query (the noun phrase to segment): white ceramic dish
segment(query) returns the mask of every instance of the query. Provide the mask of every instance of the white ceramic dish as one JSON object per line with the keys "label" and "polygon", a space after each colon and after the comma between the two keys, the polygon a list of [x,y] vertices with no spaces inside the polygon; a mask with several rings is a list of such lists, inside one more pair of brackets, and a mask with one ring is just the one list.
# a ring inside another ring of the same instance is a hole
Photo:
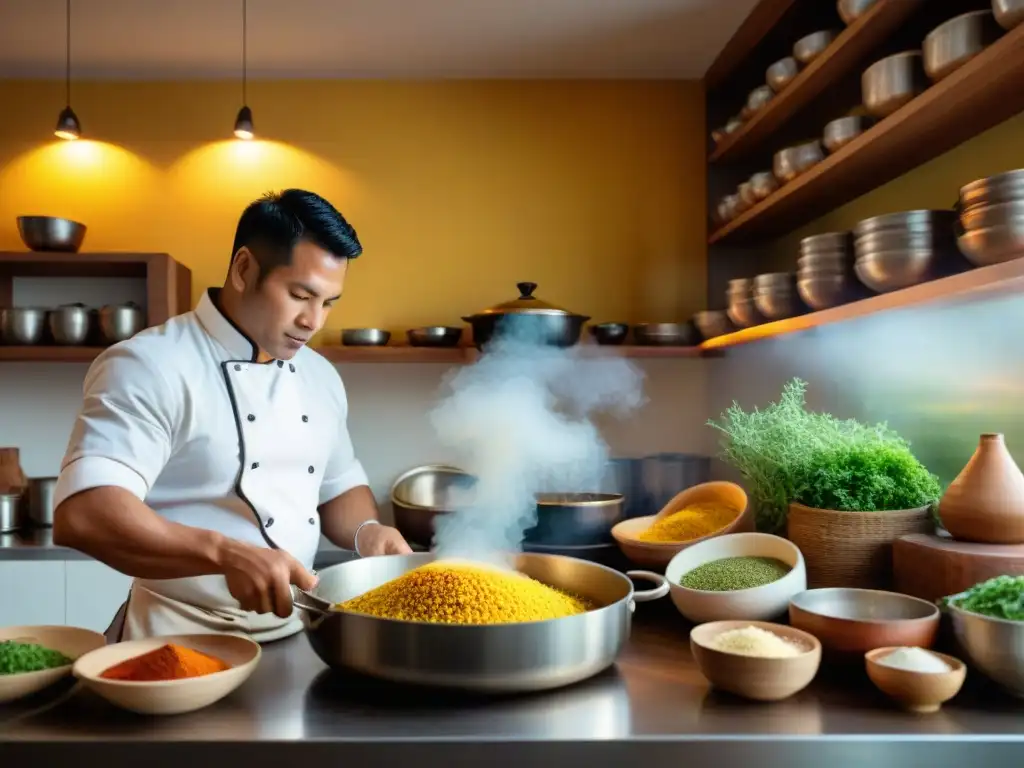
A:
{"label": "white ceramic dish", "polygon": [[[105,646],[106,640],[102,634],[90,630],[67,626],[15,626],[0,628],[0,641],[15,641],[38,644],[61,653],[73,661],[93,650]],[[6,675],[0,675],[0,705],[37,693],[56,683],[71,673],[74,664],[45,670]]]}
{"label": "white ceramic dish", "polygon": [[[805,561],[798,548],[788,540],[773,535],[761,533],[737,533],[709,539],[679,552],[668,564],[665,575],[670,585],[670,595],[675,606],[684,617],[695,623],[729,620],[769,621],[786,614],[791,597],[807,589]],[[689,589],[678,584],[684,575],[700,565],[725,558],[745,556],[775,558],[791,566],[790,572],[777,581],[755,588],[720,592]]]}
{"label": "white ceramic dish", "polygon": [[[197,634],[193,635],[166,636],[109,645],[82,656],[74,665],[73,672],[84,685],[115,706],[141,714],[156,715],[179,714],[199,710],[220,700],[242,685],[254,671],[261,657],[261,649],[258,643],[248,638],[234,635]],[[218,657],[230,665],[230,669],[200,677],[151,682],[136,682],[103,679],[100,675],[114,665],[157,649],[166,644],[175,644]]]}

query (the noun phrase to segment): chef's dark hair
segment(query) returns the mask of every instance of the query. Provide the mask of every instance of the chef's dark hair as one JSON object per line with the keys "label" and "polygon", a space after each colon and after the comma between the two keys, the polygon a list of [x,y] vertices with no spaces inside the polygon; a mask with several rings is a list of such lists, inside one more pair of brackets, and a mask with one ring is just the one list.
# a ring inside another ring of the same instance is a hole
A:
{"label": "chef's dark hair", "polygon": [[249,205],[241,215],[236,231],[232,253],[232,260],[242,246],[248,248],[260,266],[260,281],[276,268],[290,265],[294,246],[302,240],[310,241],[339,259],[354,259],[362,253],[362,247],[355,230],[334,206],[317,194],[299,189],[287,189],[279,193],[269,193]]}

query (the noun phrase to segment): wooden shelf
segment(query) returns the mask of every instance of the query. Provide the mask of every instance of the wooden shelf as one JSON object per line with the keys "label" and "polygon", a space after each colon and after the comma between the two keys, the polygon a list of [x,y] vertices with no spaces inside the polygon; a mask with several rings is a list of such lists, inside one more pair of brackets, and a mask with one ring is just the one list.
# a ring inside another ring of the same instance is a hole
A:
{"label": "wooden shelf", "polygon": [[1010,262],[974,269],[967,272],[865,299],[837,307],[745,329],[709,340],[701,344],[704,351],[719,350],[768,338],[773,338],[882,312],[903,309],[934,302],[957,302],[1022,292],[1024,288],[1024,257]]}
{"label": "wooden shelf", "polygon": [[378,346],[364,346],[326,345],[312,348],[333,363],[431,363],[462,364],[470,361],[475,354],[475,349],[467,347],[440,348],[436,347],[420,347],[400,345]]}
{"label": "wooden shelf", "polygon": [[882,0],[841,32],[829,47],[816,59],[806,66],[786,88],[755,114],[737,131],[725,137],[717,145],[709,158],[710,162],[738,159],[764,144],[774,133],[800,110],[859,64],[904,21],[922,5],[924,0]]}
{"label": "wooden shelf", "polygon": [[716,89],[740,67],[748,56],[791,8],[797,0],[759,0],[704,74],[705,90],[710,91]]}
{"label": "wooden shelf", "polygon": [[0,346],[0,362],[50,362],[73,363],[90,363],[106,348],[102,347],[72,346]]}
{"label": "wooden shelf", "polygon": [[[1024,25],[1020,25],[959,69],[805,173],[710,235],[710,244],[756,236],[770,236],[785,233],[897,177],[1024,110]],[[949,191],[951,201],[956,197],[957,189]]]}

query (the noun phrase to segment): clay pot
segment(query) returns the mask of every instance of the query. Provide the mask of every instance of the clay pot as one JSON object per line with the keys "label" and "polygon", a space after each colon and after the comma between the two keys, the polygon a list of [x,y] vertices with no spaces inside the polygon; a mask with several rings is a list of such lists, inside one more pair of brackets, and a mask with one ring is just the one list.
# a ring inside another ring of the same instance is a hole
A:
{"label": "clay pot", "polygon": [[944,527],[956,539],[962,541],[995,544],[1024,544],[1024,476],[1007,449],[1002,434],[982,434],[977,449],[965,467],[949,487],[940,501],[939,514]]}

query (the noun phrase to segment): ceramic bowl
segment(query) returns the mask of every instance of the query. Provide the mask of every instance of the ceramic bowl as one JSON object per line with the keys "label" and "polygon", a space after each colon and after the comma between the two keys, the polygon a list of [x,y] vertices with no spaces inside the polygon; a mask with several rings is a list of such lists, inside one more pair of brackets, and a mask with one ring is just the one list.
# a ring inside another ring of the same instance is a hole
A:
{"label": "ceramic bowl", "polygon": [[[785,625],[754,621],[716,621],[695,626],[690,632],[690,646],[695,662],[702,673],[714,687],[742,697],[759,701],[779,701],[795,694],[811,683],[818,671],[821,659],[821,644],[812,635]],[[710,646],[712,639],[723,632],[750,626],[758,627],[804,647],[807,651],[797,656],[785,658],[766,658],[749,656],[717,650]]]}
{"label": "ceramic bowl", "polygon": [[821,642],[825,653],[841,657],[860,657],[865,653],[880,647],[911,646],[929,648],[933,645],[939,626],[940,612],[934,604],[928,601],[893,592],[867,589],[843,588],[824,588],[808,590],[794,596],[789,605],[789,616],[791,625],[815,635]]}
{"label": "ceramic bowl", "polygon": [[[0,628],[0,641],[15,641],[38,644],[61,653],[74,661],[92,651],[105,645],[106,639],[102,634],[89,630],[68,626],[14,626]],[[55,684],[72,672],[73,663],[52,669],[14,674],[0,675],[0,704],[4,704],[39,692]]]}
{"label": "ceramic bowl", "polygon": [[[656,515],[639,517],[622,521],[612,528],[611,533],[626,558],[638,565],[651,568],[663,568],[681,551],[702,541],[742,530],[753,530],[754,524],[745,491],[739,485],[730,482],[716,481],[696,485],[682,491],[670,500]],[[705,536],[681,542],[649,542],[640,540],[638,536],[656,521],[689,505],[699,503],[720,503],[736,510],[736,517],[726,526]]]}
{"label": "ceramic bowl", "polygon": [[[238,688],[251,676],[261,657],[261,649],[258,643],[248,638],[234,635],[198,634],[194,635],[166,636],[109,645],[82,656],[74,665],[73,673],[85,686],[115,706],[141,714],[154,715],[171,715],[196,711],[217,702]],[[148,653],[168,643],[179,645],[217,657],[229,664],[231,669],[200,677],[166,681],[144,682],[109,680],[100,677],[105,670],[128,659]]]}
{"label": "ceramic bowl", "polygon": [[956,657],[929,651],[950,666],[950,671],[930,673],[899,669],[880,663],[881,659],[894,651],[897,647],[883,647],[865,653],[866,672],[876,687],[906,709],[915,712],[925,713],[938,711],[942,704],[951,699],[960,691],[966,676],[966,665]]}
{"label": "ceramic bowl", "polygon": [[[709,539],[679,552],[668,564],[665,574],[670,586],[671,598],[678,611],[686,618],[695,623],[728,620],[770,620],[784,615],[794,595],[806,590],[806,569],[802,554],[794,544],[783,538],[769,534],[749,532],[732,534]],[[746,556],[775,558],[791,566],[791,570],[779,580],[762,586],[748,589],[718,592],[692,589],[679,585],[683,576],[700,565],[725,558]]]}

